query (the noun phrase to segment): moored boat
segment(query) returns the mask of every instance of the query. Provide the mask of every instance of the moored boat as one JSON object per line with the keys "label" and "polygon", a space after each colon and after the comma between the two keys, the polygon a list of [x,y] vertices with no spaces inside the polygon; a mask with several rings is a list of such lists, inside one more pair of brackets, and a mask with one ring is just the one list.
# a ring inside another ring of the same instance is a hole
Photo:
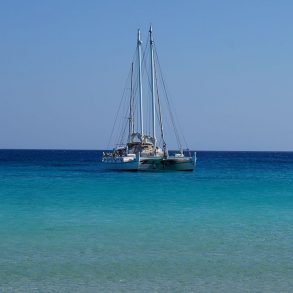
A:
{"label": "moored boat", "polygon": [[[179,140],[179,135],[174,122],[174,116],[170,114],[175,132],[176,139],[179,145],[179,150],[170,156],[165,139],[160,96],[158,88],[158,80],[157,75],[158,67],[155,62],[156,57],[155,45],[153,37],[152,27],[150,27],[147,47],[142,55],[142,43],[140,35],[140,31],[138,29],[135,62],[132,62],[130,78],[130,93],[127,104],[127,116],[128,134],[125,139],[125,135],[127,126],[122,123],[122,128],[119,141],[113,151],[103,153],[102,162],[105,168],[113,170],[138,171],[161,171],[165,170],[172,171],[193,171],[196,163],[196,153],[191,154],[188,149],[184,151]],[[146,112],[150,113],[149,117],[145,117],[145,113],[143,95],[143,70],[142,65],[146,63],[146,59],[147,51],[149,55],[150,73],[147,72],[151,96],[148,102],[149,107]],[[115,123],[113,129],[117,129]],[[136,74],[134,72],[134,67],[136,70]],[[163,84],[164,88],[166,93],[165,85]],[[136,78],[134,81],[134,74]]]}

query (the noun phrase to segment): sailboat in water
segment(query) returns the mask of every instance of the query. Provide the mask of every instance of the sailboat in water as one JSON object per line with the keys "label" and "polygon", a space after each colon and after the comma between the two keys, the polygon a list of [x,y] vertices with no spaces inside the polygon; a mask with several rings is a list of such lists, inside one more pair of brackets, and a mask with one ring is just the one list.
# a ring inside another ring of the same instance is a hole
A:
{"label": "sailboat in water", "polygon": [[[127,103],[127,117],[126,122],[121,131],[119,140],[112,152],[103,152],[102,162],[105,168],[113,170],[144,171],[168,170],[189,171],[193,171],[196,161],[196,153],[191,154],[189,150],[184,150],[179,140],[179,135],[174,122],[174,117],[170,109],[170,114],[176,137],[179,142],[179,150],[171,155],[167,148],[163,124],[163,119],[160,96],[158,88],[158,81],[157,72],[160,67],[156,63],[157,58],[153,36],[152,27],[150,27],[147,45],[142,56],[142,43],[140,33],[138,29],[137,40],[137,44],[135,56],[135,62],[132,63],[130,77],[130,94]],[[146,63],[147,58],[150,62],[150,72],[146,74],[148,78],[148,82],[150,89],[150,97],[149,101],[143,101],[143,67]],[[144,116],[146,109],[144,109],[144,102],[150,106],[147,109],[150,114],[146,122]],[[170,106],[163,78],[161,78],[167,99],[167,105]],[[134,68],[137,69],[136,78],[134,82]],[[112,132],[118,128],[114,123]],[[125,135],[128,127],[128,136]],[[145,127],[149,124],[149,128]]]}

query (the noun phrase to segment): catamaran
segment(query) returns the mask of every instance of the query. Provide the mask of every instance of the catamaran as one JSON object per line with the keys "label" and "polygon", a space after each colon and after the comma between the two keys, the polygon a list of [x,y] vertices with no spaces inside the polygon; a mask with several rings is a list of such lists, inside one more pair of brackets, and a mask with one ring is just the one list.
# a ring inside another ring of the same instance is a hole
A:
{"label": "catamaran", "polygon": [[[165,139],[161,101],[158,86],[158,78],[157,73],[160,68],[155,61],[157,57],[153,35],[152,27],[150,27],[147,45],[143,52],[140,30],[138,30],[137,37],[137,43],[134,61],[131,65],[130,76],[130,94],[127,103],[126,109],[127,113],[126,123],[121,123],[122,126],[118,142],[112,152],[103,152],[102,161],[105,168],[112,170],[145,171],[160,171],[164,170],[185,171],[193,171],[196,163],[196,153],[192,153],[187,149],[183,149],[180,141],[178,132],[174,122],[174,117],[170,111],[172,123],[179,146],[179,150],[172,153],[168,151]],[[145,77],[150,88],[150,98],[147,102],[143,100],[143,77]],[[148,59],[150,64],[149,72],[143,70],[143,64],[146,69],[146,59]],[[163,78],[161,79],[167,99],[167,105],[170,106],[165,85]],[[145,121],[145,114],[146,110],[150,114]],[[115,129],[119,127],[114,123],[112,134]],[[148,110],[144,109],[144,103],[148,105]],[[127,127],[129,133],[125,136]],[[136,78],[134,82],[134,74]]]}

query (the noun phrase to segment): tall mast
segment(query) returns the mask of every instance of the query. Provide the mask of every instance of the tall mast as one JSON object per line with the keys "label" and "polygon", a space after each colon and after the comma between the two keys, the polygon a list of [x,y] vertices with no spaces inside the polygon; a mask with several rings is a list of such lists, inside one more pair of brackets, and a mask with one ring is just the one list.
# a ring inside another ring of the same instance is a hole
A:
{"label": "tall mast", "polygon": [[140,38],[140,31],[138,28],[137,43],[138,53],[139,69],[138,67],[139,73],[139,86],[140,104],[140,127],[141,139],[143,139],[143,107],[142,90],[142,81],[141,64],[141,46],[142,42]]}
{"label": "tall mast", "polygon": [[131,123],[132,121],[131,126],[131,134],[134,133],[134,110],[133,108],[134,104],[133,87],[133,68],[134,64],[132,61],[131,70]]}
{"label": "tall mast", "polygon": [[133,106],[133,63],[132,61],[131,68],[131,81],[130,96],[129,113],[129,137],[128,141],[131,142],[131,135],[134,131],[134,123]]}
{"label": "tall mast", "polygon": [[155,92],[155,85],[154,66],[154,48],[153,50],[154,43],[152,33],[152,27],[151,25],[149,30],[150,38],[150,48],[151,66],[151,84],[152,102],[152,135],[154,139],[154,146],[156,146],[156,135],[155,116],[156,107]]}

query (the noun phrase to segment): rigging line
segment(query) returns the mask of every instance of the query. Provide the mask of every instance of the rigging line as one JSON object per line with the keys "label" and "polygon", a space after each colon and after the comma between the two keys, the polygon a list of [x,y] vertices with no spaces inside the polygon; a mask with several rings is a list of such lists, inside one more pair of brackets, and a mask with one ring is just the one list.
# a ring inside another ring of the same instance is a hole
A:
{"label": "rigging line", "polygon": [[[147,78],[147,80],[149,79],[149,75],[147,69],[147,61],[146,61],[149,57],[149,49],[148,51],[149,45],[149,38],[148,36],[145,45],[143,49],[142,70],[142,76],[144,79]],[[148,118],[147,121],[145,132],[145,133],[149,133],[150,131],[150,107],[149,103],[150,103],[149,99],[145,99],[145,105],[146,117]],[[149,94],[149,90],[147,93],[147,97]],[[146,74],[146,77],[145,76]]]}
{"label": "rigging line", "polygon": [[138,108],[137,103],[138,105],[137,92],[138,86],[138,82],[136,79],[135,83],[133,95],[133,108],[135,113],[133,119],[133,121],[135,132],[138,132],[138,123],[136,123],[135,117],[138,117]]}
{"label": "rigging line", "polygon": [[166,145],[164,137],[163,124],[161,108],[160,101],[159,92],[157,76],[156,64],[154,64],[155,78],[156,88],[157,96],[158,110],[156,107],[156,109],[159,114],[159,116],[157,112],[157,118],[158,116],[159,118],[159,122],[161,134],[161,138],[163,145],[163,149],[167,148],[166,147]]}
{"label": "rigging line", "polygon": [[167,102],[168,109],[171,120],[173,127],[173,129],[175,133],[175,135],[179,148],[182,149],[182,145],[181,144],[179,135],[178,131],[176,127],[175,120],[173,114],[171,110],[171,105],[168,96],[165,82],[163,76],[159,60],[156,48],[154,45],[154,49],[160,73],[161,80],[163,85],[163,87],[165,94]]}
{"label": "rigging line", "polygon": [[[135,118],[138,117],[139,117],[138,112],[139,110],[137,105],[138,99],[137,97],[138,93],[139,81],[138,75],[139,73],[134,70],[133,75],[133,90],[132,95],[133,113],[133,123],[132,121],[133,127],[133,132],[138,132],[138,123],[136,123],[136,119],[138,121],[140,120]],[[138,60],[137,50],[136,48],[135,57],[133,61],[133,68],[135,69],[137,66],[139,61]]]}
{"label": "rigging line", "polygon": [[120,129],[121,129],[117,138],[117,143],[119,144],[123,144],[123,140],[125,139],[126,135],[125,136],[127,126],[129,121],[129,103],[128,99],[125,99],[123,110],[123,113],[126,113],[127,117],[122,117],[122,120],[120,125]]}
{"label": "rigging line", "polygon": [[[180,133],[183,139],[184,144],[186,148],[187,150],[188,148],[188,146],[187,141],[185,137],[184,132],[181,125],[180,120],[179,120],[177,112],[175,107],[173,107],[174,109],[175,116],[175,120],[177,121]],[[169,100],[167,93],[167,88],[166,91],[167,99]],[[166,84],[164,80],[164,84],[166,88]],[[170,104],[172,104],[172,100],[171,99]],[[162,77],[164,76],[161,73]],[[180,134],[179,137],[180,139]],[[180,144],[181,146],[181,141]],[[159,65],[160,67],[160,64]]]}
{"label": "rigging line", "polygon": [[[119,126],[120,130],[121,131],[117,132],[117,137],[115,141],[117,146],[118,144],[119,146],[122,136],[123,138],[124,125],[126,124],[125,122],[125,118],[124,116],[120,125]],[[125,104],[124,105],[125,107]]]}
{"label": "rigging line", "polygon": [[[131,126],[129,130],[129,133],[127,141],[131,142],[130,141],[132,133],[134,133],[135,113],[135,106],[136,108],[135,99],[136,91],[138,87],[138,83],[137,79],[135,82],[133,79],[133,73],[134,65],[137,63],[133,62],[132,61],[131,70],[131,84],[130,93],[129,104],[126,111],[127,113],[128,124],[131,123]],[[121,145],[123,143],[123,139],[125,138],[126,127],[127,123],[125,123],[124,129],[123,127],[122,132],[119,140],[120,140]],[[128,120],[131,119],[131,121]],[[129,107],[130,105],[130,109]]]}
{"label": "rigging line", "polygon": [[[134,119],[134,126],[135,132],[138,132],[138,123],[135,123],[135,117],[138,117],[139,115],[138,111],[139,111],[137,104],[138,104],[138,97],[137,99],[138,91],[138,85],[139,87],[138,78],[138,74],[137,72],[135,78],[134,83],[134,87],[133,96],[134,102],[133,100],[134,105],[133,108],[135,112]],[[136,66],[136,63],[135,64]]]}
{"label": "rigging line", "polygon": [[[162,115],[160,100],[159,91],[157,87],[157,96],[158,108],[159,108],[156,112],[158,118],[159,116],[159,122],[161,134],[160,138],[163,145],[163,149],[167,148],[166,147],[166,142],[164,136],[163,120]],[[156,78],[156,85],[157,83],[157,76]]]}
{"label": "rigging line", "polygon": [[[127,99],[125,99],[125,101],[123,109],[123,113],[127,113],[126,114],[127,117],[123,117],[120,125],[120,130],[117,134],[116,143],[118,145],[122,145],[125,138],[126,128],[128,124],[128,119],[130,112],[129,106],[127,102]],[[134,84],[133,93],[133,98],[135,101],[133,102],[134,106],[135,109],[136,107],[137,99],[134,98],[137,92],[138,86],[139,86],[138,79],[139,78],[137,78]],[[133,63],[137,64],[137,54],[135,53],[134,61]],[[129,79],[128,77],[127,82]]]}
{"label": "rigging line", "polygon": [[[155,60],[154,61],[154,70],[155,84],[157,99],[157,103],[156,112],[158,124],[160,127],[160,131],[161,135],[160,140],[160,145],[162,142],[164,151],[166,150],[166,143],[164,134],[163,123],[162,112],[160,100],[159,86],[157,70],[156,64]],[[153,36],[153,40],[154,52],[155,50],[155,40]],[[151,89],[151,82],[149,77],[149,86]],[[158,58],[155,57],[154,59],[158,59]]]}
{"label": "rigging line", "polygon": [[171,123],[173,127],[174,132],[179,149],[180,147],[181,149],[181,144],[179,134],[176,126],[175,121],[172,110],[171,109],[171,105],[169,100],[168,97],[167,93],[166,88],[162,74],[161,72],[161,79],[163,86],[165,94],[167,104],[167,108],[169,113],[169,115],[171,119]]}
{"label": "rigging line", "polygon": [[116,125],[118,117],[121,107],[124,97],[124,94],[126,90],[125,87],[119,104],[119,105],[118,109],[116,113],[114,122],[110,136],[109,141],[108,139],[107,149],[109,149],[110,143],[111,143],[114,132]]}
{"label": "rigging line", "polygon": [[[116,143],[117,145],[122,144],[123,144],[123,140],[125,139],[126,128],[128,124],[129,110],[129,104],[127,103],[128,99],[126,99],[125,102],[123,110],[123,113],[126,113],[127,118],[125,117],[124,117],[121,119],[120,130],[117,134]],[[137,78],[134,84],[133,92],[133,96],[134,100],[138,100],[136,99],[135,98],[135,94],[136,95],[139,84],[138,82],[138,78]],[[135,56],[133,62],[135,64],[137,64],[138,60],[137,60],[138,58],[136,52],[137,54],[137,48],[136,51],[134,55]],[[134,108],[136,108],[136,103],[134,103]],[[126,79],[129,80],[129,79],[130,78]]]}
{"label": "rigging line", "polygon": [[[120,131],[116,134],[118,134],[117,137],[116,143],[119,144],[120,144],[123,139],[124,135],[125,128],[127,124],[127,119],[126,121],[124,115],[121,120],[121,124],[119,125]],[[126,106],[128,110],[129,109],[128,106],[128,99],[124,99],[123,108],[121,109],[123,109],[122,113],[128,112],[126,110]]]}
{"label": "rigging line", "polygon": [[[148,114],[149,120],[148,118],[149,127],[149,131],[151,134],[151,126],[152,120],[151,116],[152,110],[152,99],[150,98],[152,94],[151,92],[152,88],[151,79],[150,68],[147,67],[147,64],[145,64],[145,68],[146,76],[148,83],[148,97],[149,95],[148,104]],[[149,56],[149,51],[148,53],[148,58]],[[149,48],[149,45],[148,46]]]}
{"label": "rigging line", "polygon": [[148,42],[149,44],[149,37],[148,35],[145,46],[143,49],[143,53],[142,64],[144,67],[145,69],[146,67],[146,61],[145,61],[148,56],[149,52],[148,47],[149,47]]}
{"label": "rigging line", "polygon": [[124,126],[122,130],[120,139],[119,144],[122,145],[123,144],[123,140],[125,137],[126,130],[127,126],[127,123],[124,123]]}
{"label": "rigging line", "polygon": [[132,61],[131,70],[131,86],[130,93],[129,116],[129,133],[128,142],[130,142],[131,136],[134,131],[134,110],[133,108],[134,104],[133,87],[133,70],[134,64]]}
{"label": "rigging line", "polygon": [[[138,125],[139,127],[138,123],[135,123],[135,117],[138,117],[139,115],[138,110],[139,112],[138,105],[138,97],[137,99],[138,92],[138,88],[139,84],[138,79],[138,73],[136,73],[136,76],[134,82],[133,99],[134,100],[133,103],[134,104],[133,108],[135,112],[134,119],[134,126],[136,134],[138,131]],[[136,61],[134,64],[136,65]]]}
{"label": "rigging line", "polygon": [[[129,76],[131,72],[131,69],[130,69],[127,77],[125,83],[123,93],[121,98],[120,101],[118,109],[115,115],[115,118],[113,126],[111,132],[108,142],[107,147],[108,150],[110,145],[110,144],[112,140],[113,135],[117,121],[121,106],[123,101],[127,86],[127,81],[128,83]],[[136,48],[135,51],[133,55],[132,60],[134,60],[136,51]]]}
{"label": "rigging line", "polygon": [[[123,129],[125,122],[124,123],[125,119],[125,118],[124,116],[120,119],[123,120],[119,124],[117,128],[118,131],[117,132],[115,143],[118,144],[119,144],[120,140],[121,140],[121,136],[123,133]],[[121,109],[120,113],[125,113],[126,109],[126,104],[128,107],[128,99],[124,98],[123,101],[122,106],[121,104]]]}
{"label": "rigging line", "polygon": [[[184,132],[181,125],[180,120],[179,120],[177,112],[175,107],[171,107],[174,108],[175,117],[176,121],[178,124],[179,130],[184,142],[186,149],[188,149],[188,146],[187,141],[185,137]],[[157,53],[157,52],[156,50],[156,54],[160,69],[162,78],[163,78],[163,76],[159,61]],[[164,85],[164,86],[166,89],[166,94],[168,101],[169,99],[167,93],[167,89],[165,81],[163,81]],[[170,100],[170,104],[172,104],[172,100]],[[181,143],[180,144],[181,146]]]}
{"label": "rigging line", "polygon": [[[146,78],[148,83],[148,93],[149,97],[151,95],[151,91],[152,85],[150,73],[150,68],[148,68],[148,64],[145,60],[149,59],[149,54],[150,54],[149,50],[150,46],[150,36],[148,36],[144,50],[145,56],[144,54],[143,67],[143,73],[144,77],[146,74]],[[149,118],[148,121],[148,131],[151,132],[151,119],[152,107],[152,103],[151,99],[148,99],[147,108],[147,117]]]}

